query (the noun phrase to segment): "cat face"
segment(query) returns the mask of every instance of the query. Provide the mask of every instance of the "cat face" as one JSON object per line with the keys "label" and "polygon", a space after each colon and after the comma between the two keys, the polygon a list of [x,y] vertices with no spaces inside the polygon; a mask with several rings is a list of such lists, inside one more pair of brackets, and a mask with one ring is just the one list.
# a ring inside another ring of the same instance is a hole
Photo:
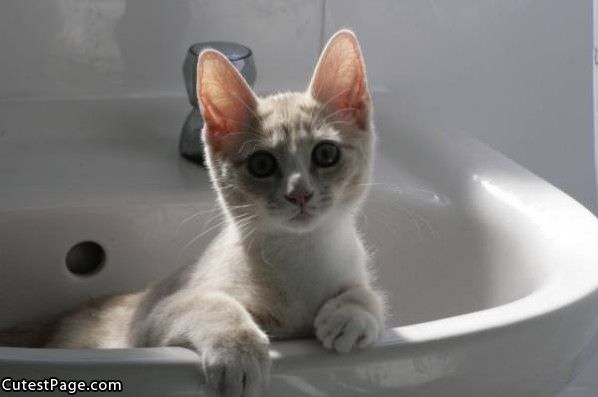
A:
{"label": "cat face", "polygon": [[355,37],[351,32],[341,31],[332,38],[323,52],[308,90],[302,93],[284,93],[261,98],[256,97],[232,65],[219,53],[209,50],[201,53],[198,71],[198,96],[205,122],[203,134],[208,168],[222,205],[239,225],[273,231],[306,232],[317,227],[328,219],[355,210],[365,194],[371,171],[374,136],[370,121],[371,104],[366,81],[362,55]]}

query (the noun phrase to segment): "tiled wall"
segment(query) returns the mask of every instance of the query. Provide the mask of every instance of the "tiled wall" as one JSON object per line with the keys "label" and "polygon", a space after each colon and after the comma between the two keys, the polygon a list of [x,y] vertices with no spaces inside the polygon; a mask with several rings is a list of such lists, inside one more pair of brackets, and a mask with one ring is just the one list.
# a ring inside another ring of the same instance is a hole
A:
{"label": "tiled wall", "polygon": [[104,96],[139,95],[175,95],[184,93],[181,74],[181,66],[188,46],[194,42],[214,40],[228,40],[244,43],[254,50],[258,66],[258,88],[267,90],[278,89],[296,89],[305,85],[320,48],[323,0],[286,0],[281,2],[265,0],[229,1],[207,0],[4,0],[0,6],[0,98]]}
{"label": "tiled wall", "polygon": [[463,130],[474,134],[569,193],[592,210],[596,210],[596,196],[592,102],[592,0],[499,0],[404,1],[384,0],[327,0],[326,5],[326,36],[341,26],[351,26],[358,32],[367,58],[369,74],[377,88],[383,88],[399,92],[404,99],[399,109],[404,119],[445,131]]}
{"label": "tiled wall", "polygon": [[[561,1],[557,0],[453,0],[449,1],[391,0],[325,0],[325,37],[341,27],[351,27],[357,32],[364,50],[369,76],[374,89],[397,91],[404,99],[396,110],[405,117],[404,128],[413,122],[444,131],[464,130],[477,136],[570,194],[590,209],[597,213],[594,149],[592,74],[592,0]],[[598,397],[598,353],[593,360],[559,397]]]}
{"label": "tiled wall", "polygon": [[[257,89],[263,91],[298,89],[305,87],[323,41],[339,27],[353,27],[361,38],[373,90],[396,90],[403,98],[396,111],[404,116],[403,129],[414,123],[445,131],[464,130],[479,137],[564,190],[591,209],[596,210],[592,92],[592,0],[425,0],[258,0],[236,1],[200,0],[4,0],[0,5],[0,100],[11,98],[184,95],[180,66],[188,45],[196,41],[229,40],[247,44],[254,50],[258,71]],[[598,358],[566,396],[598,396]]]}
{"label": "tiled wall", "polygon": [[0,7],[0,98],[147,95],[180,95],[184,92],[180,67],[188,45],[196,41],[229,40],[247,44],[254,50],[258,69],[257,89],[263,91],[298,89],[306,85],[323,40],[340,27],[352,27],[358,32],[364,48],[372,87],[376,90],[397,90],[404,99],[398,106],[408,129],[409,123],[425,124],[434,129],[469,131],[566,191],[592,210],[596,210],[596,192],[592,106],[592,0],[463,0],[441,1],[402,0],[254,0],[240,1],[192,0],[4,0]]}

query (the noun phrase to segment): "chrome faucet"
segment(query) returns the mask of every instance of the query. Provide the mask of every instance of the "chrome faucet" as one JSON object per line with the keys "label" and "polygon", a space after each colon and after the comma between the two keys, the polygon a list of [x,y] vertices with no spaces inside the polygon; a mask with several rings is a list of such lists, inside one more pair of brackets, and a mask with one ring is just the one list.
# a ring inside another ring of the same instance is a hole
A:
{"label": "chrome faucet", "polygon": [[256,78],[256,72],[254,60],[252,52],[249,48],[240,44],[229,42],[219,42],[213,41],[194,44],[189,49],[183,65],[183,75],[188,96],[192,109],[185,121],[182,129],[179,144],[179,153],[186,159],[197,164],[204,166],[204,156],[201,138],[201,132],[204,123],[199,109],[198,100],[196,94],[196,71],[199,53],[204,49],[209,48],[217,50],[226,56],[246,80],[252,88]]}

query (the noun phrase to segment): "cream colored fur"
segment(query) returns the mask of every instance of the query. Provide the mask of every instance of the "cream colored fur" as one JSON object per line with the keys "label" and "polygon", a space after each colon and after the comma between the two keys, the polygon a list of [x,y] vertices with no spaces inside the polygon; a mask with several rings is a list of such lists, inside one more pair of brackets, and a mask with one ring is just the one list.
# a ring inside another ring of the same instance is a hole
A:
{"label": "cream colored fur", "polygon": [[[370,345],[378,338],[383,328],[384,312],[381,295],[372,289],[368,255],[355,224],[355,216],[365,196],[371,172],[374,140],[370,101],[362,58],[356,38],[351,32],[341,31],[332,38],[323,54],[307,92],[279,94],[263,98],[256,97],[229,63],[213,50],[201,54],[198,94],[206,122],[204,138],[210,175],[226,220],[224,227],[199,260],[139,293],[111,298],[75,312],[61,320],[46,346],[112,348],[138,346],[185,346],[198,352],[202,363],[202,375],[210,386],[227,396],[257,396],[267,383],[270,369],[269,340],[315,335],[326,348],[344,352]],[[257,148],[268,147],[280,155],[281,183],[254,181],[238,164]],[[342,163],[333,170],[312,170],[310,152],[314,143],[322,140],[333,140],[342,148]],[[315,192],[306,210],[313,214],[305,223],[287,220],[296,208],[282,198],[278,190],[299,188]]]}

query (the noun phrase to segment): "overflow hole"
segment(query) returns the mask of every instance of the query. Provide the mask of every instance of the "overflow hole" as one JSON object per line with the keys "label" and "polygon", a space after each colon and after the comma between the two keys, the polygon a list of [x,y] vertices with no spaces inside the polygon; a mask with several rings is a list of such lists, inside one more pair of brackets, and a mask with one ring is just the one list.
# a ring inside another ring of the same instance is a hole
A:
{"label": "overflow hole", "polygon": [[76,244],[68,251],[65,259],[66,265],[69,271],[74,274],[84,276],[88,276],[97,273],[103,267],[105,260],[105,253],[103,248],[98,243],[91,241],[85,241]]}

